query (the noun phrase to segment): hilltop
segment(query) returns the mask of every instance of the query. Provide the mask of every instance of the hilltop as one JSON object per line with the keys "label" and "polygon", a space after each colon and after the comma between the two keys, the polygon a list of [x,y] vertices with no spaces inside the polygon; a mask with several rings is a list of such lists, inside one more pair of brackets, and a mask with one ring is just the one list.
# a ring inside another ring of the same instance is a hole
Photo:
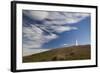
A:
{"label": "hilltop", "polygon": [[23,59],[23,61],[24,63],[29,62],[38,62],[53,61],[57,61],[72,60],[79,60],[90,59],[91,57],[91,50],[90,45],[81,45],[77,46],[73,46],[61,48],[58,48],[47,51],[41,53],[33,54],[28,56],[24,56]]}

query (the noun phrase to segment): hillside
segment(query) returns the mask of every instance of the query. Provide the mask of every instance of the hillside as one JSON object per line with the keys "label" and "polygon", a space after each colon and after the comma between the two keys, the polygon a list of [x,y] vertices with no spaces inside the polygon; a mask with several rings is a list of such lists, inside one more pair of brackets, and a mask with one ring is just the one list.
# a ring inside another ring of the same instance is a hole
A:
{"label": "hillside", "polygon": [[31,55],[29,56],[25,56],[23,57],[23,61],[24,63],[29,62],[40,62],[44,61],[42,62],[47,61],[57,61],[72,60],[77,60],[90,59],[91,55],[90,57],[91,53],[91,50],[90,45],[78,45],[80,46],[75,46],[60,48],[52,49],[52,50],[40,53]]}

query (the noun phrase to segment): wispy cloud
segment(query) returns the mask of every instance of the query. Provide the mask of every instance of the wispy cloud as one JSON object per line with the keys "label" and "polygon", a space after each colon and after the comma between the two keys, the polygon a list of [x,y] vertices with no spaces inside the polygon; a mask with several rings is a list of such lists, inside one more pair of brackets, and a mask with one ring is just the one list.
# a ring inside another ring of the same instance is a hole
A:
{"label": "wispy cloud", "polygon": [[51,26],[51,28],[54,32],[61,33],[66,31],[77,30],[78,28],[77,27],[67,26]]}
{"label": "wispy cloud", "polygon": [[58,25],[71,24],[77,23],[84,19],[85,18],[89,16],[89,14],[87,13],[78,13],[64,12],[65,13],[61,12],[50,12],[45,22],[45,24],[53,24]]}
{"label": "wispy cloud", "polygon": [[61,25],[62,23],[62,25],[67,23],[70,24],[76,23],[89,16],[91,14],[87,13],[81,13],[75,12],[77,13],[73,12],[55,12],[41,11],[34,11],[30,10],[32,11],[26,10],[25,9],[23,13],[29,17],[33,19],[40,20],[46,20],[44,22],[47,24],[56,24]]}
{"label": "wispy cloud", "polygon": [[31,27],[23,27],[23,48],[40,48],[43,44],[48,42],[49,41],[58,37],[56,34],[52,33],[48,35],[44,35],[44,31],[38,27],[34,25],[31,25]]}

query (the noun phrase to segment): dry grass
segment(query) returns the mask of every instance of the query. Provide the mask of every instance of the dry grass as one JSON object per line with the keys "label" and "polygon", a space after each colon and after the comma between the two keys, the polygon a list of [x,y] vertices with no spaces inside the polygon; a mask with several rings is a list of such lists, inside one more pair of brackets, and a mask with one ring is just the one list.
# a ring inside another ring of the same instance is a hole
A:
{"label": "dry grass", "polygon": [[36,54],[31,55],[29,56],[25,56],[23,57],[23,61],[24,63],[29,62],[38,62],[53,61],[57,61],[72,60],[79,60],[90,59],[91,57],[91,50],[90,45],[82,45],[78,46],[73,46],[69,47],[59,48],[44,52]]}

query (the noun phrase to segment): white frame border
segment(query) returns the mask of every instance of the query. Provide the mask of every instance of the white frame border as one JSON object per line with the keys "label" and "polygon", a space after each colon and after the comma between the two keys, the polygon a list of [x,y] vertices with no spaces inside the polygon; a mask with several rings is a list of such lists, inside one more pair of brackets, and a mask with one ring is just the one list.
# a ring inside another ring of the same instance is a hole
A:
{"label": "white frame border", "polygon": [[[95,37],[96,33],[96,30],[95,32],[96,28],[96,25],[93,24],[96,24],[96,15],[95,17],[96,13],[96,9],[87,8],[81,7],[83,8],[79,7],[69,7],[65,6],[67,7],[53,6],[37,5],[20,4],[19,5],[18,3],[16,7],[17,11],[16,9],[17,13],[16,12],[17,19],[16,17],[17,21],[16,23],[17,29],[17,43],[16,47],[17,45],[16,52],[16,60],[17,60],[16,62],[17,66],[17,70],[26,69],[31,69],[46,68],[61,67],[66,67],[79,66],[92,65],[96,65],[95,62],[96,64],[95,60],[96,62],[95,57],[96,59],[96,46],[95,42],[96,44],[96,38],[95,40],[96,36]],[[91,33],[92,31],[91,36],[92,34],[91,39],[91,46],[92,44],[91,53],[91,60],[87,60],[71,61],[67,61],[59,62],[61,61],[55,62],[45,62],[37,63],[37,62],[33,64],[34,63],[22,63],[22,40],[21,42],[22,38],[21,39],[22,35],[22,9],[31,10],[33,10],[34,7],[34,10],[44,10],[55,11],[59,11],[57,10],[62,11],[68,11],[73,12],[71,11],[76,12],[86,12],[91,13],[91,22],[92,20],[91,25],[91,29],[92,27]],[[95,49],[93,49],[94,47]],[[53,66],[54,65],[56,66]]]}

